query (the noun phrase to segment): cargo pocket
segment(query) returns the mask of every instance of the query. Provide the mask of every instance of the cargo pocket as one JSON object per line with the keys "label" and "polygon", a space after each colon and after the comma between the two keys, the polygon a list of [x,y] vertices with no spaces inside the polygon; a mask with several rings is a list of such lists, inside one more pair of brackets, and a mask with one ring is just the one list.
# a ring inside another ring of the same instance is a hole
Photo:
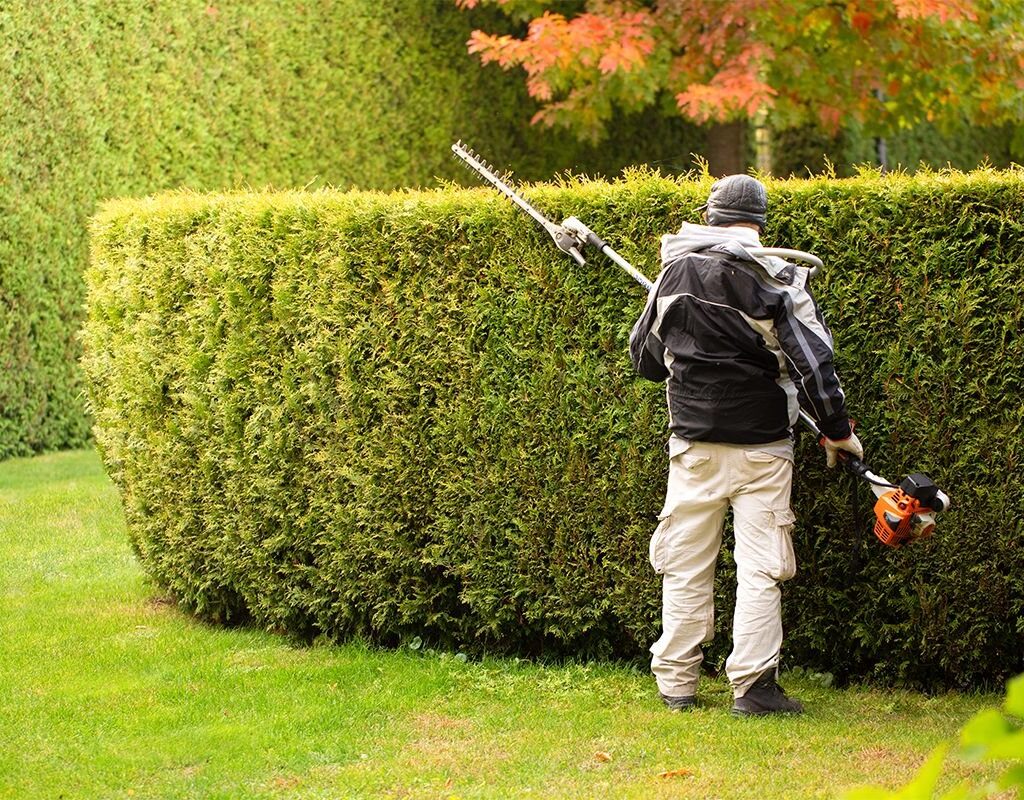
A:
{"label": "cargo pocket", "polygon": [[796,519],[790,508],[770,511],[772,519],[772,544],[776,551],[776,560],[777,567],[771,577],[780,582],[792,578],[796,572],[796,561],[792,541],[792,533]]}
{"label": "cargo pocket", "polygon": [[691,472],[700,472],[710,461],[710,456],[706,455],[700,455],[689,453],[685,453],[680,456],[681,462],[685,469]]}
{"label": "cargo pocket", "polygon": [[670,519],[670,515],[659,517],[659,523],[654,532],[651,538],[649,548],[649,556],[650,562],[656,574],[660,575],[664,573],[666,562],[666,552],[667,548],[666,535],[669,525]]}
{"label": "cargo pocket", "polygon": [[705,452],[694,452],[696,448],[696,443],[682,439],[673,435],[668,442],[670,461],[683,467],[690,472],[699,472],[712,458]]}

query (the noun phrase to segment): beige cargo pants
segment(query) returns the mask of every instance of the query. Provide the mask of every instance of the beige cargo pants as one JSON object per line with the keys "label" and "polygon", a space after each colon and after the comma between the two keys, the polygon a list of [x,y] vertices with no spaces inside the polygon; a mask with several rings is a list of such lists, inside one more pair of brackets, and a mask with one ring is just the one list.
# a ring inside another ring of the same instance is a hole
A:
{"label": "beige cargo pants", "polygon": [[674,437],[670,443],[670,467],[666,501],[650,543],[650,559],[655,572],[663,576],[662,635],[651,648],[653,670],[661,694],[675,697],[695,695],[702,658],[701,644],[712,640],[714,632],[713,582],[726,512],[731,505],[734,514],[735,548],[738,581],[733,630],[733,647],[725,668],[735,696],[742,697],[761,674],[778,666],[782,637],[780,583],[796,574],[791,535],[795,519],[790,508],[793,462],[774,451],[703,442],[688,442]]}

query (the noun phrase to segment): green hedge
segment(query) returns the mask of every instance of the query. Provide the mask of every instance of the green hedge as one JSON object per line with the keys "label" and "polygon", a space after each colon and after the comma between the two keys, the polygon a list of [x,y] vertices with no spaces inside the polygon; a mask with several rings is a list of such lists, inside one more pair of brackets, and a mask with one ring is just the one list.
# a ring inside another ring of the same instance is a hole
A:
{"label": "green hedge", "polygon": [[[596,257],[585,269],[560,256],[531,221],[487,189],[394,193],[173,194],[108,204],[94,222],[85,361],[101,452],[124,500],[134,546],[149,574],[184,606],[211,620],[249,622],[304,638],[362,635],[391,645],[411,637],[482,651],[640,658],[657,633],[660,588],[645,559],[667,472],[663,389],[633,376],[625,344],[644,295],[625,273]],[[825,470],[821,450],[801,435],[796,495],[799,576],[785,587],[786,661],[837,675],[934,687],[991,685],[1022,668],[1024,496],[1021,491],[1024,279],[1024,175],[984,172],[770,183],[771,219],[765,241],[816,251],[828,264],[816,287],[837,339],[839,368],[872,465],[886,476],[928,470],[956,504],[932,540],[894,552],[873,540],[867,490],[851,508],[851,479]],[[575,213],[653,277],[659,234],[694,216],[708,185],[636,173],[619,183],[582,182],[532,187],[527,194],[555,219]],[[720,635],[713,658],[728,647],[730,573],[720,579]]]}
{"label": "green hedge", "polygon": [[480,67],[464,48],[471,30],[494,23],[491,11],[461,12],[451,0],[318,0],[288,5],[266,0],[232,2],[88,0],[72,3],[45,3],[14,0],[0,6],[0,294],[0,458],[79,444],[89,435],[81,401],[83,385],[76,361],[87,255],[86,227],[99,199],[183,187],[206,190],[252,185],[301,186],[313,183],[385,189],[434,183],[435,176],[458,179],[465,175],[447,154],[447,146],[462,136],[501,163],[515,163],[525,177],[547,177],[564,168],[613,174],[626,165],[654,158],[687,164],[701,140],[692,127],[648,113],[620,119],[613,139],[601,147],[580,145],[567,136],[529,127],[533,107],[518,76]]}

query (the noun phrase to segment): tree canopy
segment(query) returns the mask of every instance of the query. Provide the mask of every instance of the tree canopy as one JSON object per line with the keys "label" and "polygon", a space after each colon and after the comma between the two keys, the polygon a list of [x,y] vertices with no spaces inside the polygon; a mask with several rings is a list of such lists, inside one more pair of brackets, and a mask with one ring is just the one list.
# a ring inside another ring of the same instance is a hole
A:
{"label": "tree canopy", "polygon": [[613,108],[638,109],[660,101],[697,123],[727,122],[769,114],[776,129],[812,124],[834,133],[847,121],[857,121],[874,135],[885,135],[927,120],[941,126],[969,120],[982,124],[1016,123],[1018,150],[1024,145],[1024,0],[685,0],[642,2],[598,0],[559,4],[537,0],[455,0],[463,8],[492,3],[526,28],[521,36],[474,30],[467,47],[484,62],[525,70],[528,91],[541,105],[533,121],[572,128],[581,138],[601,139]]}

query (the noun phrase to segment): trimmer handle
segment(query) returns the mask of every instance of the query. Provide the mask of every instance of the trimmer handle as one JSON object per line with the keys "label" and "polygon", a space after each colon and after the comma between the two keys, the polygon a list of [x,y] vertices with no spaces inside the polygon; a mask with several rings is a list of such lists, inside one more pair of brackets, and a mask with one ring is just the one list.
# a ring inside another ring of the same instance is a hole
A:
{"label": "trimmer handle", "polygon": [[[863,478],[871,472],[871,469],[860,459],[854,455],[845,451],[841,451],[836,452],[837,460],[841,467],[856,477]],[[823,435],[819,440],[818,444],[824,447],[825,438]]]}
{"label": "trimmer handle", "polygon": [[596,248],[601,251],[608,246],[606,242],[575,216],[571,216],[562,221],[562,227],[574,233],[580,241]]}
{"label": "trimmer handle", "polygon": [[[861,460],[848,451],[838,450],[837,455],[838,461],[843,468],[858,478],[875,477],[869,467]],[[806,412],[801,409],[799,413],[799,419],[812,433],[820,446],[824,447],[827,439],[818,426],[816,421]],[[851,432],[854,424],[851,420]]]}

